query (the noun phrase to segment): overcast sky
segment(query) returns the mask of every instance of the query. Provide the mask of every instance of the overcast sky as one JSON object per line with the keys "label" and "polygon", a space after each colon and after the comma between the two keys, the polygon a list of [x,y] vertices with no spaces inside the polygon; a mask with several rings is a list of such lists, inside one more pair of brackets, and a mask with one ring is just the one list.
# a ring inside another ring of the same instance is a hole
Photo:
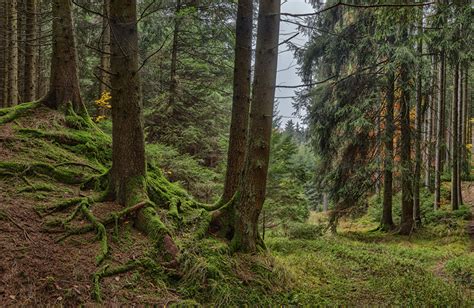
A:
{"label": "overcast sky", "polygon": [[[292,51],[282,52],[288,49],[287,45],[282,45],[279,49],[280,52],[278,62],[278,66],[277,85],[300,85],[302,82],[297,73],[297,62]],[[306,3],[305,0],[289,0],[281,6],[282,13],[307,13],[313,10],[310,4]],[[284,117],[282,123],[283,124],[292,117],[295,110],[292,105],[293,100],[290,98],[278,98],[278,108],[280,115]],[[281,22],[280,29],[280,41],[284,41],[296,33],[297,29],[296,25],[284,22]],[[283,97],[294,96],[295,89],[290,89],[276,88],[276,97]],[[307,39],[301,34],[291,40],[294,43],[300,46],[304,44]],[[299,118],[292,118],[294,122],[299,121]]]}

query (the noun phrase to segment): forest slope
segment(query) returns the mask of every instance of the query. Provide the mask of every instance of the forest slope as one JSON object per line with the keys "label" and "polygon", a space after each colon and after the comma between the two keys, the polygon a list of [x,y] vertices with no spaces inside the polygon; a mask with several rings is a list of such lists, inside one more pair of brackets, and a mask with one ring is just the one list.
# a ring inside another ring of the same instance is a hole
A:
{"label": "forest slope", "polygon": [[[239,254],[230,256],[227,243],[205,234],[208,214],[202,210],[189,211],[177,222],[166,212],[160,213],[164,222],[175,224],[174,235],[181,252],[179,268],[171,268],[162,263],[150,261],[153,248],[143,235],[134,229],[128,218],[107,226],[109,252],[103,264],[97,266],[96,259],[102,245],[94,232],[71,236],[62,241],[57,240],[69,230],[88,225],[88,221],[76,213],[73,207],[51,213],[46,209],[68,199],[95,195],[94,189],[81,189],[80,184],[86,178],[104,172],[110,165],[110,138],[98,130],[75,129],[81,125],[75,117],[45,108],[38,108],[0,126],[0,248],[2,255],[0,262],[0,302],[4,305],[32,305],[61,304],[72,305],[93,303],[94,274],[121,265],[141,263],[128,271],[102,279],[100,285],[103,302],[111,304],[196,304],[230,306],[248,304],[271,306],[286,304],[344,304],[348,305],[375,304],[451,305],[472,306],[474,257],[466,229],[466,223],[459,219],[450,219],[436,227],[428,227],[408,238],[368,231],[377,225],[368,216],[343,222],[340,234],[319,236],[304,239],[303,235],[290,239],[282,232],[270,232],[265,239],[272,255],[252,256]],[[105,202],[91,205],[91,213],[103,220],[111,211],[120,211],[120,205]],[[473,186],[465,184],[466,201],[472,202],[467,191]],[[309,222],[319,224],[318,220],[313,216]]]}

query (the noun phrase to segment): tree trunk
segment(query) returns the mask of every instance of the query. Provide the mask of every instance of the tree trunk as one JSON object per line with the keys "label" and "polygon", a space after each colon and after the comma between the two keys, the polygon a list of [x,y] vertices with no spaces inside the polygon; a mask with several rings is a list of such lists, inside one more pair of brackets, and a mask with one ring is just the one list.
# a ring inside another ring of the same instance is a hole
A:
{"label": "tree trunk", "polygon": [[459,148],[458,139],[458,120],[459,80],[459,63],[456,63],[453,68],[454,72],[453,81],[453,97],[451,113],[451,149],[452,147],[451,160],[451,205],[453,210],[457,210],[459,207],[459,197],[458,188],[459,184],[458,181],[459,179],[458,174],[459,168],[458,161],[458,152]]}
{"label": "tree trunk", "polygon": [[44,104],[51,108],[57,109],[71,102],[74,111],[79,114],[86,114],[86,110],[81,98],[77,68],[77,59],[72,15],[71,0],[53,0],[52,6],[53,20],[53,38],[50,79],[50,87],[48,92],[42,100]]}
{"label": "tree trunk", "polygon": [[[252,43],[253,13],[253,0],[239,0],[238,7],[236,25],[235,57],[234,64],[233,94],[232,113],[227,160],[227,167],[224,187],[223,198],[226,202],[230,200],[237,191],[240,177],[244,167],[248,128],[250,103],[251,79]],[[219,231],[221,235],[231,239],[233,235],[233,227],[234,207],[230,206],[222,210],[216,211],[213,215],[213,219],[210,227]]]}
{"label": "tree trunk", "polygon": [[[418,70],[417,74],[416,87],[416,112],[415,135],[415,165],[413,185],[413,202],[414,218],[416,226],[421,226],[420,194],[421,165],[422,164],[421,149],[421,140],[422,134],[421,134],[423,118],[422,109],[422,66],[421,61],[417,68]],[[423,51],[422,39],[420,38],[417,48],[417,52],[421,55]],[[421,20],[418,24],[421,32],[422,32],[422,17]]]}
{"label": "tree trunk", "polygon": [[98,95],[99,97],[106,91],[108,91],[108,87],[105,85],[110,85],[110,74],[106,72],[110,72],[110,30],[109,23],[108,19],[109,13],[110,0],[103,0],[103,6],[102,13],[105,17],[102,21],[101,49],[101,55],[100,53],[101,61],[101,68],[99,76],[100,76],[101,82],[99,82],[99,91]]}
{"label": "tree trunk", "polygon": [[463,149],[464,147],[462,143],[462,138],[463,128],[462,124],[463,120],[463,91],[462,87],[463,81],[462,83],[463,78],[462,67],[460,63],[458,65],[458,92],[457,97],[458,95],[457,102],[457,135],[456,139],[457,143],[457,165],[456,163],[458,181],[457,182],[458,185],[457,190],[457,197],[459,205],[463,204],[462,197],[462,189],[461,191],[462,183],[462,165]]}
{"label": "tree trunk", "polygon": [[385,130],[384,143],[385,150],[384,163],[384,176],[383,199],[383,208],[380,228],[383,230],[390,230],[394,228],[392,213],[393,178],[392,170],[393,166],[393,151],[394,125],[394,99],[395,101],[394,92],[394,84],[395,80],[394,73],[389,73],[387,80],[387,94],[386,98],[387,102],[386,107]]}
{"label": "tree trunk", "polygon": [[179,16],[181,8],[181,0],[177,0],[175,13],[174,20],[174,24],[173,39],[171,55],[170,81],[169,94],[169,106],[174,109],[175,101],[177,93],[177,65],[178,45],[180,26],[181,17]]}
{"label": "tree trunk", "polygon": [[409,71],[406,63],[402,63],[400,70],[401,85],[401,91],[400,108],[401,112],[400,116],[401,120],[401,135],[400,139],[401,145],[400,149],[401,177],[401,186],[402,194],[401,209],[402,211],[401,216],[400,229],[399,233],[403,235],[409,235],[412,231],[414,222],[413,215],[413,186],[412,175],[411,148],[410,115]]}
{"label": "tree trunk", "polygon": [[111,192],[119,203],[126,206],[130,206],[141,201],[135,198],[143,198],[146,193],[145,179],[146,175],[145,153],[140,82],[138,71],[138,33],[136,21],[136,0],[130,1],[111,1],[109,22],[113,39],[111,41],[111,65],[112,75],[111,79],[112,93],[112,117],[113,127],[112,131],[113,141],[111,180]]}
{"label": "tree trunk", "polygon": [[36,46],[39,44],[36,39],[37,31],[37,0],[27,0],[26,25],[26,32],[25,39],[26,37],[25,62],[25,101],[31,101],[35,100],[36,96],[36,80],[37,58],[37,50]]}
{"label": "tree trunk", "polygon": [[323,192],[323,212],[327,212],[329,207],[328,193],[327,192]]}
{"label": "tree trunk", "polygon": [[436,60],[433,55],[432,62],[431,77],[430,86],[429,99],[427,107],[427,114],[426,129],[427,137],[426,150],[425,173],[425,186],[431,193],[434,190],[433,183],[431,179],[431,174],[433,155],[433,140],[435,117],[436,106],[434,96],[435,98],[435,87],[436,82],[435,78],[436,70]]}
{"label": "tree trunk", "polygon": [[445,105],[445,55],[443,50],[440,55],[438,82],[437,114],[436,121],[436,132],[435,155],[435,180],[434,187],[435,185],[434,208],[435,210],[439,208],[441,199],[440,191],[441,185],[441,175],[443,168],[444,139]]}
{"label": "tree trunk", "polygon": [[[0,14],[0,46],[2,46],[0,49],[0,108],[6,107],[7,100],[7,96],[8,76],[7,78],[8,71],[7,67],[8,59],[8,18],[7,20],[8,14]],[[3,12],[7,12],[7,0],[0,1],[0,7]]]}
{"label": "tree trunk", "polygon": [[18,21],[17,0],[10,0],[9,15],[9,43],[10,41],[9,50],[9,69],[8,67],[9,75],[8,79],[9,81],[9,85],[8,87],[9,95],[7,103],[8,106],[12,106],[17,105],[19,100],[18,95],[18,55]]}
{"label": "tree trunk", "polygon": [[253,136],[248,141],[245,165],[242,177],[239,186],[239,199],[236,204],[234,231],[231,248],[235,251],[254,252],[264,245],[258,232],[258,220],[265,198],[270,149],[270,143],[272,128],[273,105],[274,101],[278,55],[278,48],[280,17],[280,0],[261,0],[259,4],[259,10],[254,80],[252,100],[250,118],[249,136]]}

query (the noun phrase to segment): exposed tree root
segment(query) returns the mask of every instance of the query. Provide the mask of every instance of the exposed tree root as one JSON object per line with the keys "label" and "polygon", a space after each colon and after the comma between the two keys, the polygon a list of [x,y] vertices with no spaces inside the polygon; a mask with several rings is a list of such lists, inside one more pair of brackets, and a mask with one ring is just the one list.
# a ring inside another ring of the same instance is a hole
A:
{"label": "exposed tree root", "polygon": [[95,301],[100,302],[102,301],[100,283],[103,278],[113,276],[127,272],[136,269],[140,267],[144,268],[157,267],[156,263],[152,260],[148,258],[145,258],[137,260],[131,260],[124,264],[110,269],[109,265],[105,265],[102,269],[96,272],[93,276],[93,290],[92,296]]}
{"label": "exposed tree root", "polygon": [[76,166],[86,167],[91,169],[97,172],[103,172],[104,170],[98,168],[85,163],[75,162],[64,162],[62,163],[61,163],[54,165],[55,168],[63,166],[73,165]]}
{"label": "exposed tree root", "polygon": [[81,210],[83,214],[92,224],[97,231],[97,235],[100,240],[100,252],[96,258],[96,263],[99,264],[104,260],[108,253],[108,249],[107,234],[106,230],[104,226],[92,213],[88,207],[89,205],[87,201],[83,201],[80,206]]}
{"label": "exposed tree root", "polygon": [[27,113],[27,112],[40,106],[40,102],[29,102],[31,103],[26,103],[20,104],[16,106],[11,107],[2,109],[0,109],[0,125],[13,121]]}
{"label": "exposed tree root", "polygon": [[20,176],[27,175],[35,173],[47,176],[52,178],[59,182],[67,184],[82,184],[87,179],[83,173],[77,173],[70,170],[63,170],[56,168],[50,164],[42,163],[35,163],[29,164],[18,162],[0,162],[0,175],[13,176]]}

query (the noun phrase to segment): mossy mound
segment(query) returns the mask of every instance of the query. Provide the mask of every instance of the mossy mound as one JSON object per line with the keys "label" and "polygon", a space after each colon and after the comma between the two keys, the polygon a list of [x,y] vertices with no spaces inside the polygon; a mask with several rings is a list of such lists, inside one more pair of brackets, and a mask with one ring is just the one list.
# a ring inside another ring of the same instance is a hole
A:
{"label": "mossy mound", "polygon": [[[77,260],[79,272],[63,270],[61,282],[52,272],[42,278],[42,270],[48,271],[48,260],[34,259],[43,252],[35,251],[30,254],[34,260],[25,265],[24,273],[35,270],[28,265],[41,264],[46,268],[40,270],[36,280],[47,283],[41,291],[51,295],[38,304],[54,304],[60,298],[63,303],[81,304],[99,300],[104,302],[126,304],[241,305],[252,302],[266,304],[283,302],[292,282],[285,271],[269,256],[230,255],[227,242],[209,236],[207,231],[211,215],[208,211],[223,205],[219,202],[210,207],[198,202],[181,187],[165,178],[158,161],[148,161],[147,187],[150,200],[153,204],[153,211],[138,211],[146,205],[139,202],[131,208],[124,208],[112,202],[105,202],[108,173],[111,163],[111,138],[88,119],[84,119],[70,110],[54,111],[33,102],[0,111],[0,188],[7,193],[0,196],[5,205],[3,217],[11,217],[12,221],[33,220],[32,230],[26,232],[30,238],[40,233],[51,241],[44,248],[50,259],[59,269],[62,262]],[[165,253],[167,240],[157,243],[144,237],[133,225],[145,220],[149,230],[161,230],[170,236],[177,246],[177,263],[171,264]],[[16,217],[15,206],[20,202],[25,218]],[[9,298],[11,304],[19,304],[20,294]],[[138,212],[142,215],[156,215],[156,221],[137,216]],[[20,235],[18,240],[25,240],[24,246],[29,248],[29,239]],[[16,254],[11,247],[11,256]]]}

